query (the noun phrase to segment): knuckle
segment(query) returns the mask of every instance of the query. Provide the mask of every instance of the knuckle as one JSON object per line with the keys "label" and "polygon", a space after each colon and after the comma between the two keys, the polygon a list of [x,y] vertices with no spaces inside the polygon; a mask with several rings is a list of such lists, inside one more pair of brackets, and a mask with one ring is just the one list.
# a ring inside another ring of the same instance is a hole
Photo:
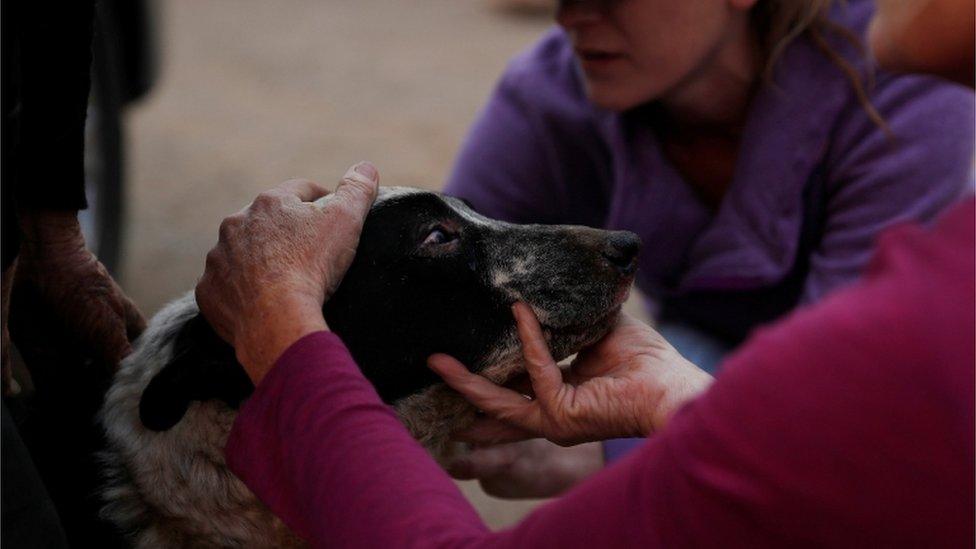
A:
{"label": "knuckle", "polygon": [[315,182],[310,180],[306,178],[296,177],[298,178],[292,178],[285,181],[282,186],[296,187],[305,186],[318,186]]}
{"label": "knuckle", "polygon": [[376,186],[374,183],[348,177],[343,179],[341,186],[345,194],[358,202],[365,200],[372,200],[376,191]]}
{"label": "knuckle", "polygon": [[281,198],[275,190],[268,190],[259,193],[252,203],[252,206],[257,209],[264,209],[274,207],[280,202]]}
{"label": "knuckle", "polygon": [[223,241],[231,237],[238,230],[242,223],[242,218],[237,214],[229,216],[222,220],[219,226],[218,236]]}

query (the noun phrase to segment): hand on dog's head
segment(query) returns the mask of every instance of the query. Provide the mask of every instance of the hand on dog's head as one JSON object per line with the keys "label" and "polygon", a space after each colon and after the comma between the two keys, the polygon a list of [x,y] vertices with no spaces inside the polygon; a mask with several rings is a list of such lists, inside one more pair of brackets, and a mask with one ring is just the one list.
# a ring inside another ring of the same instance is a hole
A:
{"label": "hand on dog's head", "polygon": [[[440,381],[424,364],[432,353],[446,353],[498,382],[515,372],[522,358],[509,306],[519,300],[532,306],[546,331],[554,358],[560,359],[599,339],[610,328],[633,280],[640,240],[633,233],[605,231],[576,226],[515,225],[483,217],[461,200],[415,189],[384,187],[365,222],[355,260],[336,292],[323,309],[328,326],[342,339],[383,400],[390,404]],[[193,401],[218,399],[235,409],[254,389],[236,360],[233,349],[215,334],[199,314],[180,329],[170,361],[151,381],[140,401],[140,419],[147,428],[164,431],[177,424]]]}

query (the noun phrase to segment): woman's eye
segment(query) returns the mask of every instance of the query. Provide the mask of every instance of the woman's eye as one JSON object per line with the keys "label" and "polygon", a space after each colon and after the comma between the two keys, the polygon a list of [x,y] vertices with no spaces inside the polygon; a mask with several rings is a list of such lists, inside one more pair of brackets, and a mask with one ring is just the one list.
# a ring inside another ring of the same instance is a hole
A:
{"label": "woman's eye", "polygon": [[424,240],[423,245],[436,245],[448,243],[456,239],[456,235],[448,232],[440,228],[436,228],[430,232]]}

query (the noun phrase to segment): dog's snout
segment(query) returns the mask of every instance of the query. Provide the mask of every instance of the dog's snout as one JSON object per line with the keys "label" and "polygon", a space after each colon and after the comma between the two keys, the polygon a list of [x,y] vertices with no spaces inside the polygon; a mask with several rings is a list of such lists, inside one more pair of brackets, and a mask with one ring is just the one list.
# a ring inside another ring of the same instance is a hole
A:
{"label": "dog's snout", "polygon": [[641,245],[641,239],[635,234],[628,231],[614,231],[607,239],[602,256],[613,266],[624,274],[631,274],[636,270],[637,264],[636,258]]}

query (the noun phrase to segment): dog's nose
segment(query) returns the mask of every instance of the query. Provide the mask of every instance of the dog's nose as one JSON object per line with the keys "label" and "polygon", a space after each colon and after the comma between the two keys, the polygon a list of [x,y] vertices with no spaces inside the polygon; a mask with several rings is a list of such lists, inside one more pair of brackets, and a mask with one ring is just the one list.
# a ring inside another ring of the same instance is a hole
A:
{"label": "dog's nose", "polygon": [[622,273],[627,275],[631,274],[636,270],[637,264],[636,258],[641,245],[641,239],[635,234],[628,231],[615,231],[607,238],[606,245],[602,254],[605,259]]}

